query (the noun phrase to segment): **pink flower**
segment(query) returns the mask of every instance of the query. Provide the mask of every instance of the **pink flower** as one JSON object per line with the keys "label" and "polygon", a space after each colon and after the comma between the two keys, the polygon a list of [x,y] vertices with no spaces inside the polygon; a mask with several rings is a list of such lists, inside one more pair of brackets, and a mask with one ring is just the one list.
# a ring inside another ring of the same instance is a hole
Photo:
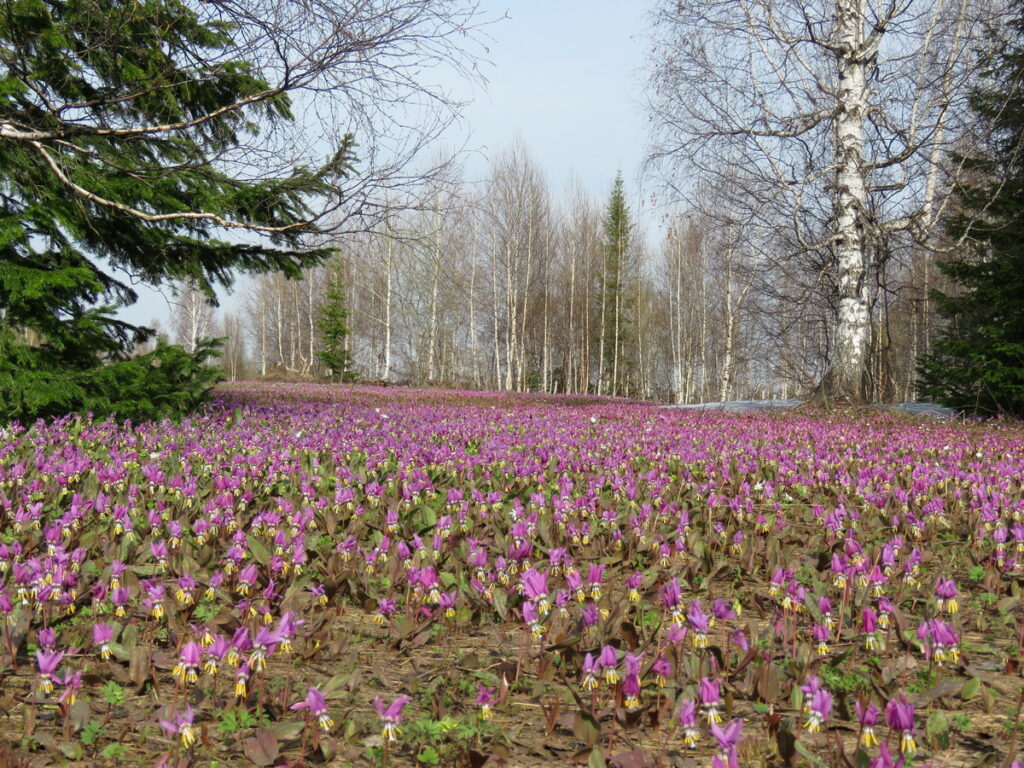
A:
{"label": "pink flower", "polygon": [[302,701],[292,705],[290,709],[295,710],[308,709],[311,716],[316,717],[320,728],[324,730],[330,729],[334,724],[329,715],[325,697],[316,687],[309,687],[306,698]]}
{"label": "pink flower", "polygon": [[401,723],[403,710],[409,700],[408,695],[400,695],[389,705],[385,705],[383,699],[379,696],[375,696],[374,706],[384,723],[382,734],[388,741],[395,741],[398,735],[402,733],[399,727]]}

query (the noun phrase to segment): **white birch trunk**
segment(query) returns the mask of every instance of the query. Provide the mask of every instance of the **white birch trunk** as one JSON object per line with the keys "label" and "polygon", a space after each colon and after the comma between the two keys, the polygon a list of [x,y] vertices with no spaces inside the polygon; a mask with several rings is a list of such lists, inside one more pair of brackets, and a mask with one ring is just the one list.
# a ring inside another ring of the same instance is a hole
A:
{"label": "white birch trunk", "polygon": [[870,324],[867,285],[867,197],[864,149],[864,132],[869,100],[867,61],[873,52],[864,44],[864,0],[837,0],[837,22],[838,106],[834,126],[834,147],[838,169],[834,196],[836,229],[835,238],[839,300],[834,356],[823,383],[823,395],[859,403],[865,399],[864,381],[870,340]]}

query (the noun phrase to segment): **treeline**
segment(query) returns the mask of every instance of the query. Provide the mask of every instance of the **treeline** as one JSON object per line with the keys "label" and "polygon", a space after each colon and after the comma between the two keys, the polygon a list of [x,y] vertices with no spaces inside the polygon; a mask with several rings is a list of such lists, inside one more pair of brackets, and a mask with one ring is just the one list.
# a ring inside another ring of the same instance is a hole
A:
{"label": "treeline", "polygon": [[[751,398],[783,398],[806,394],[819,381],[828,359],[834,288],[825,278],[808,294],[806,279],[790,279],[762,256],[766,244],[753,243],[741,217],[721,224],[730,203],[727,190],[707,190],[715,215],[685,209],[669,219],[660,242],[649,242],[637,223],[621,178],[610,181],[608,198],[597,201],[577,184],[555,191],[521,143],[495,159],[484,183],[448,182],[415,211],[396,212],[380,230],[332,241],[337,253],[327,265],[307,270],[300,281],[269,273],[247,281],[231,311],[214,318],[199,293],[185,290],[179,297],[174,319],[175,340],[188,347],[204,334],[227,337],[221,360],[226,377],[320,377],[328,373],[318,358],[321,342],[317,327],[330,274],[342,280],[350,332],[346,342],[355,372],[364,379],[406,384],[614,395],[685,402]],[[930,256],[919,252],[893,255],[887,264],[885,297],[873,306],[872,398],[882,400],[913,399],[915,359],[932,346],[937,328],[929,295],[940,279]],[[200,334],[194,317],[210,314]]]}

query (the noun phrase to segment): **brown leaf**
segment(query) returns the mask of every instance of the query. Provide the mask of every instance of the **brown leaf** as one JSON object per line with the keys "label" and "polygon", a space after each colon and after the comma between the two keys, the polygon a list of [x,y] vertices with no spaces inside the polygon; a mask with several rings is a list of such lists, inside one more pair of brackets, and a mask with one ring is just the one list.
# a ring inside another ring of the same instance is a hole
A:
{"label": "brown leaf", "polygon": [[640,749],[636,749],[627,752],[619,753],[610,757],[607,762],[613,768],[655,768],[655,761],[648,753]]}
{"label": "brown leaf", "polygon": [[600,736],[601,730],[600,726],[592,715],[579,709],[574,716],[572,727],[573,734],[588,747],[592,747],[598,740]]}
{"label": "brown leaf", "polygon": [[775,735],[777,748],[779,755],[787,766],[793,765],[793,760],[796,754],[796,740],[792,732],[787,729],[779,729]]}
{"label": "brown leaf", "polygon": [[141,646],[137,646],[132,649],[129,660],[128,671],[128,677],[135,685],[139,686],[143,685],[148,678],[150,673],[150,660],[147,651]]}
{"label": "brown leaf", "polygon": [[254,736],[243,740],[243,748],[247,757],[258,766],[268,766],[273,764],[280,754],[280,748],[278,740],[274,733],[268,729],[259,729]]}

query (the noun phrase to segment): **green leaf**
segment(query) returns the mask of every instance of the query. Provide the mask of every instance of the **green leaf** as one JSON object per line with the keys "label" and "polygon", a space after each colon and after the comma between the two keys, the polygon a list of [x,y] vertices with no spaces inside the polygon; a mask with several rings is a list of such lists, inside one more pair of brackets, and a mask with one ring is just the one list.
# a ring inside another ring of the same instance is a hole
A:
{"label": "green leaf", "polygon": [[965,700],[971,700],[979,695],[981,687],[981,681],[978,677],[973,677],[965,682],[960,690],[960,697]]}

